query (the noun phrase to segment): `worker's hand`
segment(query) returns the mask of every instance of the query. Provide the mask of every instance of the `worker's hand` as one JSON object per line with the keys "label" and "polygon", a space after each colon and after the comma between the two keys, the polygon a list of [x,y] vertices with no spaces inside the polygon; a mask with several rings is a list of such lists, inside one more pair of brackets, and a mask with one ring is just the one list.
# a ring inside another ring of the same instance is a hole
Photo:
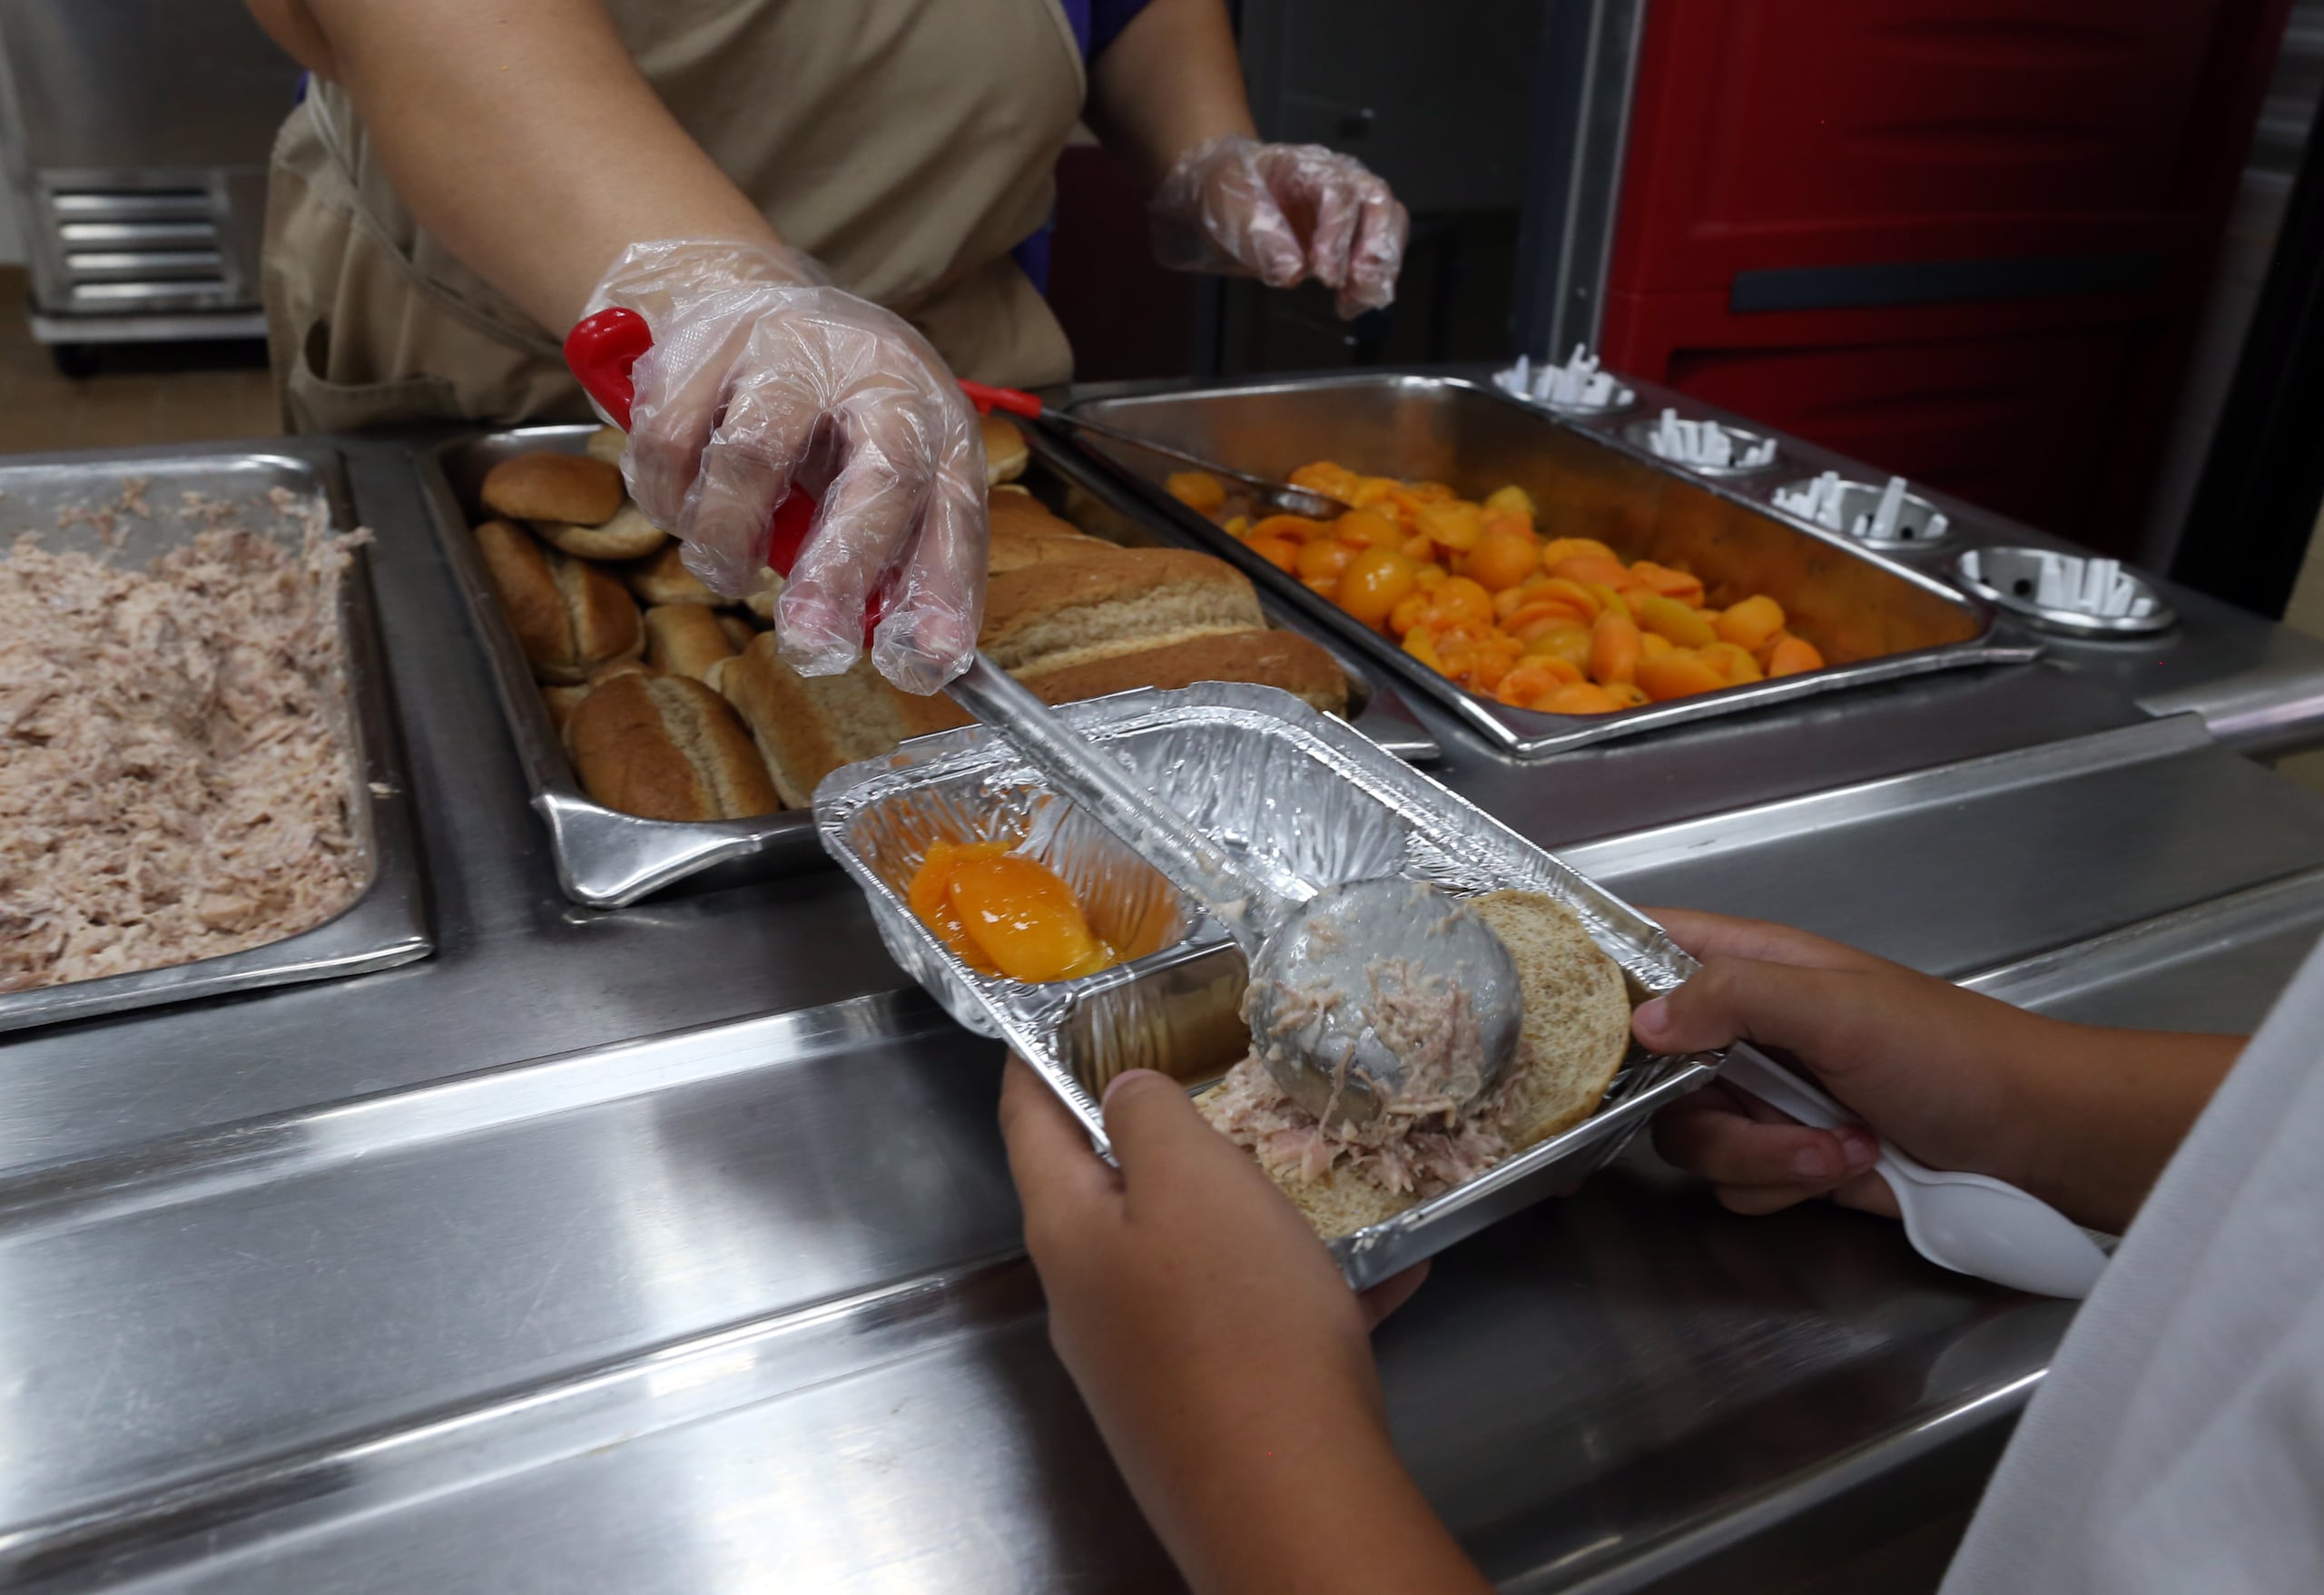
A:
{"label": "worker's hand", "polygon": [[1152,206],[1156,256],[1173,269],[1249,274],[1275,288],[1288,288],[1311,276],[1335,291],[1337,310],[1344,319],[1392,303],[1410,226],[1407,212],[1382,180],[1354,158],[1319,145],[1267,144],[1237,133],[1206,140],[1183,153],[1162,182]]}
{"label": "worker's hand", "polygon": [[[1936,1167],[1984,1173],[2022,1185],[2027,1179],[2031,1109],[2024,1090],[2027,1068],[2037,1066],[2068,1027],[1834,942],[1782,926],[1676,910],[1655,911],[1669,930],[1706,967],[1677,991],[1640,1007],[1633,1031],[1650,1049],[1676,1053],[1722,1047],[1738,1039],[1787,1053],[1837,1098],[1909,1154]],[[1874,1136],[1858,1127],[1832,1132],[1802,1126],[1752,1098],[1716,1082],[1674,1103],[1655,1120],[1655,1147],[1667,1160],[1712,1181],[1721,1203],[1738,1213],[1766,1214],[1815,1196],[1894,1216],[1896,1207],[1885,1180],[1870,1171],[1878,1151]]]}
{"label": "worker's hand", "polygon": [[1211,1128],[1176,1082],[1148,1070],[1118,1077],[1105,1097],[1106,1123],[1119,1170],[1098,1158],[1078,1122],[1021,1061],[1009,1059],[999,1114],[1025,1215],[1026,1242],[1048,1297],[1050,1336],[1134,1493],[1183,1567],[1226,1554],[1225,1541],[1265,1505],[1217,1498],[1279,1473],[1289,1480],[1365,1457],[1393,1469],[1367,1330],[1420,1284],[1416,1269],[1360,1298],[1346,1286],[1325,1247],[1247,1153]]}
{"label": "worker's hand", "polygon": [[839,674],[861,655],[866,605],[885,579],[887,591],[872,652],[881,673],[907,692],[931,693],[964,668],[974,652],[982,605],[988,531],[981,434],[968,400],[933,348],[895,314],[833,287],[807,256],[771,247],[668,240],[631,247],[606,275],[587,307],[625,306],[645,317],[655,345],[634,367],[635,395],[624,469],[633,495],[647,517],[684,541],[685,564],[717,592],[737,597],[758,586],[773,511],[796,482],[818,498],[818,516],[776,607],[782,655],[805,675]]}

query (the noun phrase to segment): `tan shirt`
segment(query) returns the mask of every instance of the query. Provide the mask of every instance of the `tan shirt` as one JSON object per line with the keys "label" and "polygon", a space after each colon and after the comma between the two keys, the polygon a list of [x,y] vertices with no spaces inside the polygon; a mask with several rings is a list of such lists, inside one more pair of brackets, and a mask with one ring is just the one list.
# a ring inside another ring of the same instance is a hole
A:
{"label": "tan shirt", "polygon": [[[842,286],[895,310],[921,329],[960,375],[1023,387],[1064,379],[1071,363],[1062,331],[1009,251],[1047,221],[1053,200],[1052,169],[1078,116],[1085,88],[1080,55],[1058,0],[605,0],[643,74],[694,138],[761,208],[785,241],[820,259]],[[417,225],[387,181],[360,118],[338,85],[317,81],[279,135],[271,177],[263,283],[277,389],[293,430],[340,430],[398,422],[461,418],[497,422],[586,418],[588,410],[558,353],[564,329],[541,329]]]}

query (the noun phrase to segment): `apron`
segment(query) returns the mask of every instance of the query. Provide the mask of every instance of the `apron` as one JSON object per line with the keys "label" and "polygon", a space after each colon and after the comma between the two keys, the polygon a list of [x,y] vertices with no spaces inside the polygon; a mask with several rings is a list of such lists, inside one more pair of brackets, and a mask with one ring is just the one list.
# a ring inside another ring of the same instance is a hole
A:
{"label": "apron", "polygon": [[[818,258],[839,285],[896,311],[923,332],[960,376],[1029,388],[1065,380],[1072,361],[1061,328],[1009,251],[1047,222],[1054,201],[1053,167],[1079,113],[1085,88],[1080,55],[1059,0],[606,0],[609,14],[643,74],[692,137],[762,210],[787,243]],[[562,329],[542,329],[419,227],[393,192],[344,90],[317,79],[278,135],[271,172],[261,281],[275,389],[288,430],[310,433],[424,421],[588,420],[592,412],[561,359]]]}

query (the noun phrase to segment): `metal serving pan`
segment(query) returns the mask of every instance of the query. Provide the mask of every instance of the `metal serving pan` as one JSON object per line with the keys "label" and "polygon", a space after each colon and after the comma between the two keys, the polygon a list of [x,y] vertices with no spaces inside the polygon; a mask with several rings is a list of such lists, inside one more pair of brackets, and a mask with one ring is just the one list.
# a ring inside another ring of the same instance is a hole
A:
{"label": "metal serving pan", "polygon": [[[263,987],[354,974],[410,962],[431,952],[414,802],[405,771],[390,683],[382,651],[366,550],[358,547],[340,581],[337,609],[345,685],[340,729],[351,744],[350,812],[367,871],[357,896],[341,913],[316,927],[256,948],[156,969],[0,994],[0,1032]],[[339,456],[253,453],[167,456],[58,457],[0,465],[0,546],[25,529],[39,531],[45,549],[104,554],[121,565],[143,565],[191,537],[203,524],[184,514],[182,494],[245,507],[244,524],[262,531],[281,523],[268,496],[277,488],[328,505],[330,526],[344,532],[354,525]],[[86,521],[59,526],[60,511],[113,509],[110,530]],[[149,512],[142,517],[123,505],[131,482],[142,482]]]}
{"label": "metal serving pan", "polygon": [[[731,861],[753,859],[771,875],[822,867],[826,861],[807,811],[788,811],[728,821],[685,822],[644,819],[599,805],[581,789],[469,530],[482,516],[478,488],[493,466],[515,454],[543,449],[580,453],[594,427],[570,424],[511,429],[453,439],[422,458],[422,490],[483,648],[537,810],[548,826],[559,881],[571,899],[596,909],[625,906],[685,877]],[[1366,729],[1405,757],[1433,757],[1440,751],[1398,699],[1376,690],[1374,673],[1347,648],[1327,645],[1351,678],[1351,708]],[[1041,468],[1029,476],[1027,487],[1057,506],[1065,487]],[[1086,529],[1134,542],[1153,539],[1132,521],[1118,520]],[[1036,461],[1055,458],[1053,448],[1044,449]],[[1271,616],[1282,614],[1280,603],[1267,604]]]}
{"label": "metal serving pan", "polygon": [[1455,715],[1502,753],[1522,758],[1869,683],[1955,667],[2032,660],[2040,649],[2001,640],[1992,610],[1914,567],[1775,513],[1732,484],[1703,479],[1621,439],[1618,428],[1570,418],[1464,379],[1431,376],[1363,373],[1176,393],[1085,399],[1070,410],[1249,471],[1280,478],[1307,461],[1327,458],[1364,472],[1446,482],[1472,497],[1513,482],[1535,497],[1547,534],[1599,537],[1626,556],[1687,566],[1712,589],[1770,594],[1832,663],[1827,669],[1600,716],[1558,716],[1507,707],[1462,688],[1256,556],[1160,489],[1167,467],[1094,438],[1074,443],[1197,545],[1236,561],[1268,594]]}
{"label": "metal serving pan", "polygon": [[[1223,930],[1087,816],[1047,790],[1009,745],[980,727],[924,738],[888,756],[837,770],[819,787],[814,808],[823,843],[864,890],[889,952],[969,1029],[1006,1039],[1077,1114],[1101,1151],[1107,1147],[1098,1104],[1107,1083],[1128,1068],[1154,1068],[1196,1088],[1219,1078],[1248,1048],[1238,1009],[1246,978],[1243,959]],[[1173,692],[1138,691],[1066,707],[1075,725],[1123,757],[1161,796],[1290,892],[1396,872],[1472,893],[1509,886],[1547,891],[1575,909],[1600,946],[1623,968],[1635,1001],[1676,987],[1695,966],[1654,922],[1453,793],[1336,722],[1273,688],[1215,684]],[[905,889],[932,839],[1013,838],[1069,881],[1100,936],[1139,957],[1084,979],[1035,986],[980,974],[961,961],[909,911]],[[1388,1220],[1332,1243],[1344,1273],[1357,1289],[1377,1282],[1520,1207],[1572,1185],[1610,1157],[1661,1103],[1706,1081],[1718,1067],[1714,1057],[1656,1058],[1634,1047],[1595,1113],[1580,1124]]]}

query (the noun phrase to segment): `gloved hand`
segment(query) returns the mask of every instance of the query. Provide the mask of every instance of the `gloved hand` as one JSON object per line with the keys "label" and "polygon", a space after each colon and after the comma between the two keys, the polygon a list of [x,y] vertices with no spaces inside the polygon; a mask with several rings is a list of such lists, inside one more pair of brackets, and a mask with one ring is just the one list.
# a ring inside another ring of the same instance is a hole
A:
{"label": "gloved hand", "polygon": [[588,310],[620,305],[644,315],[655,341],[632,369],[635,393],[624,470],[633,497],[648,517],[683,540],[684,564],[716,592],[737,597],[753,590],[766,562],[770,515],[795,481],[818,499],[818,514],[776,607],[782,656],[806,675],[840,674],[861,656],[866,604],[885,580],[888,595],[872,649],[879,671],[905,692],[931,693],[963,669],[973,654],[981,616],[988,533],[981,434],[972,409],[938,353],[897,315],[834,287],[809,257],[785,250],[724,242],[665,241],[631,246],[598,285]]}
{"label": "gloved hand", "polygon": [[1410,226],[1408,213],[1382,180],[1354,158],[1319,145],[1268,144],[1237,133],[1207,140],[1183,153],[1161,183],[1151,208],[1156,258],[1170,269],[1252,275],[1274,288],[1289,288],[1310,275],[1334,290],[1338,313],[1344,319],[1391,304]]}

